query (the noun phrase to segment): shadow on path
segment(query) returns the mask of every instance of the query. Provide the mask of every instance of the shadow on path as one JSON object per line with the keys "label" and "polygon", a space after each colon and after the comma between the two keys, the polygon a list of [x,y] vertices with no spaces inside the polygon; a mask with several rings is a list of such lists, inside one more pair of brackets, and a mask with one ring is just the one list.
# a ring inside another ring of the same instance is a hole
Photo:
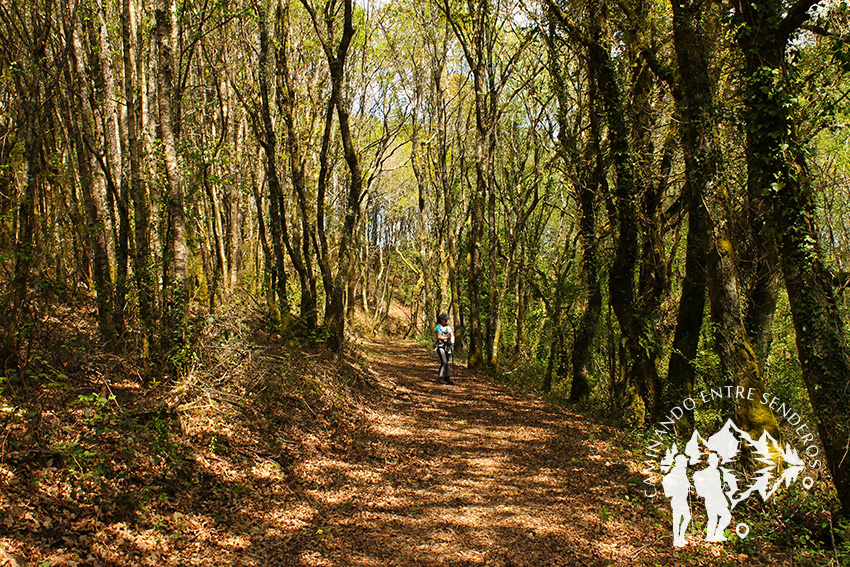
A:
{"label": "shadow on path", "polygon": [[608,445],[596,439],[601,435],[576,416],[536,399],[523,397],[455,366],[454,386],[436,382],[437,358],[412,342],[369,343],[367,366],[380,385],[393,392],[373,413],[344,456],[326,455],[305,462],[297,474],[316,480],[303,493],[318,511],[291,541],[292,565],[316,566],[439,565],[595,565],[630,564],[648,545],[663,546],[663,530],[639,531],[618,511],[629,489],[627,467],[611,461]]}

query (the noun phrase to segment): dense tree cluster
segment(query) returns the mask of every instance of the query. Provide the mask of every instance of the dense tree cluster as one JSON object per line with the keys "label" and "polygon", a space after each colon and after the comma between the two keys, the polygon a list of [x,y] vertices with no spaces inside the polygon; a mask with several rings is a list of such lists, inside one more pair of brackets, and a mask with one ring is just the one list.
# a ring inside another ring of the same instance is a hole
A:
{"label": "dense tree cluster", "polygon": [[[602,398],[633,424],[656,422],[668,407],[704,386],[735,385],[761,393],[775,384],[809,402],[842,507],[850,511],[850,362],[846,342],[849,243],[847,134],[848,7],[845,2],[762,0],[672,0],[668,2],[413,0],[355,4],[352,0],[244,0],[229,2],[8,0],[0,8],[0,259],[4,298],[0,312],[0,353],[6,373],[28,366],[28,343],[51,305],[80,294],[94,298],[102,342],[139,358],[144,367],[185,347],[191,310],[216,311],[245,297],[259,298],[280,331],[321,338],[332,352],[342,350],[348,326],[374,331],[388,319],[398,299],[411,315],[405,332],[423,333],[441,309],[450,312],[472,367],[537,369],[543,391],[561,387],[574,402]],[[739,427],[779,435],[780,423],[766,407],[743,399],[734,408]]]}

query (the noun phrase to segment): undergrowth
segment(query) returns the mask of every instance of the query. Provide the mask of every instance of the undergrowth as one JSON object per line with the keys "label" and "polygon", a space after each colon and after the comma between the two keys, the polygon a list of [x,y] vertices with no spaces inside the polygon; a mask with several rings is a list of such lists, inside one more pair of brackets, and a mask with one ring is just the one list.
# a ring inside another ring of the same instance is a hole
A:
{"label": "undergrowth", "polygon": [[[179,371],[165,372],[162,365],[152,379],[141,378],[136,351],[116,353],[98,342],[92,305],[73,313],[59,312],[48,322],[56,332],[32,342],[28,365],[22,373],[6,372],[0,379],[0,545],[14,543],[30,563],[131,564],[130,558],[110,555],[111,535],[117,529],[130,530],[136,538],[166,551],[178,549],[188,524],[179,517],[189,513],[225,530],[241,522],[233,500],[250,497],[258,467],[287,482],[296,482],[290,470],[292,463],[310,452],[339,449],[360,421],[360,398],[370,392],[366,377],[348,359],[336,357],[268,323],[262,313],[244,308],[193,318],[189,343],[179,354]],[[141,555],[147,543],[137,544]]]}

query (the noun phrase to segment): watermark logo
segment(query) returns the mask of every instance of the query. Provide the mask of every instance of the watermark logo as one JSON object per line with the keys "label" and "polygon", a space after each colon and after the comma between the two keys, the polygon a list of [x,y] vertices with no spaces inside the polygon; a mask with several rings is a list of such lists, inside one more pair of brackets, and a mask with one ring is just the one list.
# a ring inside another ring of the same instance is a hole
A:
{"label": "watermark logo", "polygon": [[673,546],[680,547],[687,545],[686,535],[692,519],[692,506],[704,506],[706,519],[705,540],[711,542],[727,541],[726,528],[742,539],[750,535],[750,525],[741,520],[732,527],[733,514],[737,506],[756,494],[766,503],[779,491],[798,483],[804,492],[811,489],[821,462],[818,458],[819,449],[814,443],[814,434],[798,413],[774,396],[764,392],[760,403],[770,408],[781,422],[794,433],[801,451],[784,438],[782,443],[765,431],[756,439],[728,420],[715,432],[707,436],[695,429],[688,440],[677,438],[676,423],[688,411],[697,411],[701,406],[722,398],[759,399],[753,389],[729,386],[718,389],[704,390],[673,408],[655,429],[645,457],[645,496],[652,498],[662,495],[669,501],[673,528]]}

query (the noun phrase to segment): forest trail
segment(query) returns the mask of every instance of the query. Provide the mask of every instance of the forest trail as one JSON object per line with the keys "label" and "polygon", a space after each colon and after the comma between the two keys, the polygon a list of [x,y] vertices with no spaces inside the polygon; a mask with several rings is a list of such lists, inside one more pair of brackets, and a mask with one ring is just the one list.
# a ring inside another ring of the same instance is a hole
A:
{"label": "forest trail", "polygon": [[[348,455],[320,455],[297,465],[296,473],[305,483],[301,501],[291,509],[296,521],[286,543],[290,565],[317,566],[452,566],[679,565],[686,557],[672,548],[667,509],[651,503],[641,494],[618,449],[611,445],[613,432],[546,402],[517,393],[455,366],[452,386],[436,382],[437,359],[419,345],[409,342],[363,343],[367,368],[383,390],[389,391],[353,437]],[[703,545],[689,548],[688,564],[714,564],[722,556],[740,564],[747,558]]]}
{"label": "forest trail", "polygon": [[[252,386],[249,406],[232,393],[233,404],[212,404],[180,415],[182,433],[169,434],[169,422],[153,414],[151,425],[113,413],[101,418],[109,426],[85,446],[94,455],[109,455],[112,462],[104,471],[79,474],[55,448],[43,464],[39,450],[19,449],[0,461],[0,567],[174,567],[190,565],[241,567],[485,567],[526,567],[627,565],[794,565],[785,553],[756,540],[745,542],[752,557],[733,552],[736,543],[706,544],[701,531],[705,513],[694,503],[688,548],[673,549],[669,506],[662,498],[646,499],[639,476],[626,463],[639,460],[624,447],[622,432],[455,366],[453,386],[436,382],[437,356],[416,343],[383,341],[358,343],[351,356],[340,359],[318,352],[298,351],[302,356],[278,356],[275,349],[258,351],[239,375],[249,386],[232,379],[232,392]],[[311,389],[312,396],[286,385],[295,383]],[[66,406],[81,413],[70,393]],[[237,360],[245,360],[250,352],[236,349]],[[79,413],[83,430],[93,419]],[[141,445],[146,434],[159,444]],[[59,414],[67,423],[77,414]],[[258,393],[278,385],[263,398]]]}

